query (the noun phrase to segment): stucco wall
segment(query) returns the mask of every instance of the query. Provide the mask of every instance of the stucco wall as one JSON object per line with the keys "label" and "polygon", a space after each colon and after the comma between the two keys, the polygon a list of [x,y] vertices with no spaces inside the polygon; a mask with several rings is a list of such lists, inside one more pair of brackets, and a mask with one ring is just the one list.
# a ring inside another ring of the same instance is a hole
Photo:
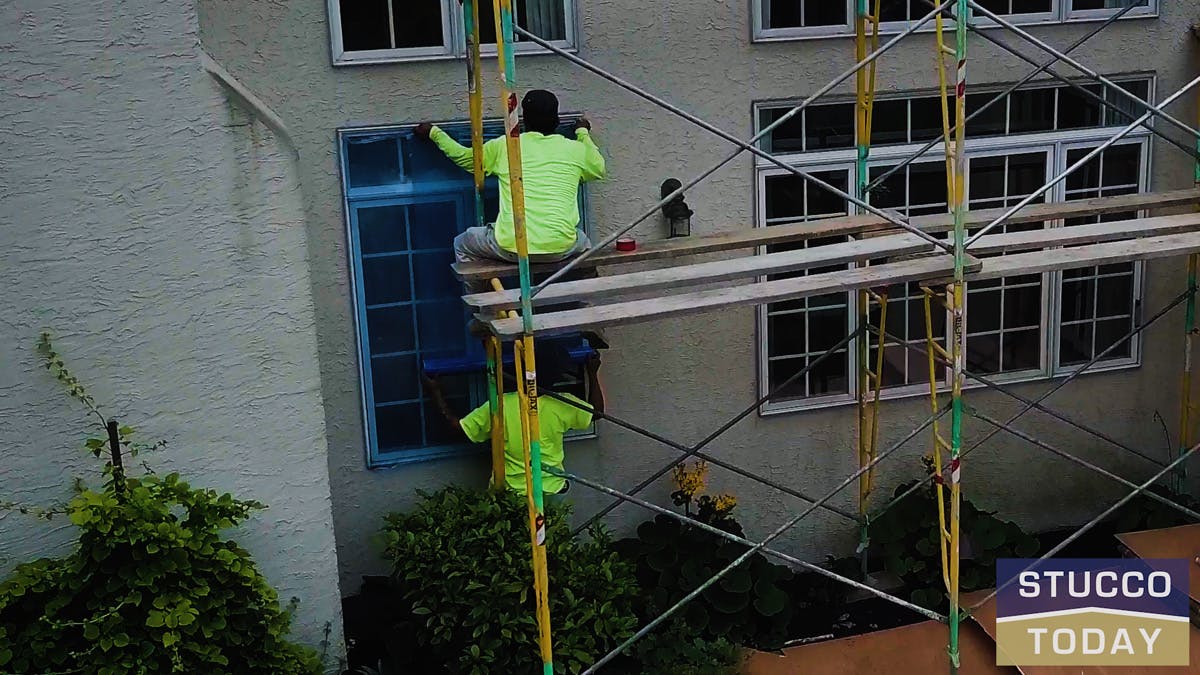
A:
{"label": "stucco wall", "polygon": [[[294,635],[315,647],[331,623],[332,654],[340,650],[341,626],[323,414],[300,187],[292,152],[266,128],[230,102],[221,87],[201,69],[196,9],[191,1],[125,0],[95,4],[21,1],[0,4],[0,119],[4,120],[4,152],[0,154],[0,441],[7,451],[0,467],[0,499],[50,506],[69,499],[73,476],[96,481],[99,464],[82,450],[86,415],[38,363],[34,347],[42,329],[53,331],[58,347],[106,413],[137,428],[143,440],[166,439],[168,450],[142,458],[160,472],[177,470],[196,486],[212,487],[269,504],[233,535],[249,549],[283,600],[301,599]],[[49,524],[10,512],[0,512],[0,575],[20,561],[68,551],[75,530],[61,518]]]}
{"label": "stucco wall", "polygon": [[[383,471],[366,471],[335,138],[336,127],[465,118],[464,66],[460,60],[334,68],[331,64],[325,1],[277,3],[200,0],[203,42],[294,126],[301,155],[336,527],[344,592],[355,590],[360,574],[385,569],[367,543],[384,512],[410,505],[415,491],[454,481],[482,483],[487,463],[482,457],[433,462]],[[751,45],[747,0],[686,5],[598,0],[580,5],[581,54],[730,131],[751,136],[751,101],[808,95],[853,63],[853,42],[845,39]],[[754,310],[742,309],[609,331],[614,348],[604,360],[611,411],[677,439],[693,443],[756,397]],[[715,138],[550,55],[518,58],[520,86],[549,88],[561,94],[564,109],[587,111],[596,124],[595,136],[609,160],[611,178],[591,189],[592,223],[601,234],[613,231],[652,204],[662,179],[697,175],[730,151]],[[980,504],[1035,529],[1082,522],[1115,493],[1110,484],[1034,449],[999,437],[969,459],[964,473],[968,494]],[[851,406],[765,418],[752,415],[711,448],[715,454],[813,494],[820,494],[854,470],[854,415]],[[1174,315],[1149,332],[1142,368],[1085,377],[1050,402],[1151,453],[1162,451],[1162,429],[1151,417],[1157,409],[1174,429],[1180,322]],[[1161,91],[1171,91],[1194,74],[1197,53],[1185,28],[1198,17],[1192,2],[1162,0],[1162,18],[1122,22],[1077,51],[1077,57],[1107,74],[1153,68]],[[626,488],[672,456],[669,450],[602,424],[599,439],[570,446],[571,469]],[[705,233],[749,227],[753,217],[753,163],[743,157],[687,197],[696,212],[693,232]],[[882,91],[934,87],[932,36],[920,34],[883,59],[879,78]],[[712,482],[741,496],[739,511],[753,535],[765,534],[797,507],[799,502],[715,471]],[[1146,464],[1032,413],[1021,426],[1129,476],[1146,476]],[[820,513],[804,521],[781,545],[817,558],[850,551],[856,538],[850,525]],[[1027,71],[1018,60],[976,39],[971,53],[970,80],[977,83],[1008,81]],[[883,443],[897,439],[927,415],[925,399],[885,402]],[[1179,260],[1149,267],[1147,308],[1156,307],[1183,287]],[[1190,184],[1189,163],[1157,144],[1153,187],[1163,189]],[[881,471],[881,491],[920,474],[917,458],[927,445],[918,441]],[[1035,29],[1054,45],[1066,46],[1093,26],[1071,25]],[[1011,402],[986,392],[971,392],[971,401],[998,416],[1015,410]],[[578,513],[589,514],[604,501],[581,488],[574,493]],[[622,528],[645,516],[625,505],[609,521]],[[662,224],[651,221],[634,232],[643,240],[662,235]],[[489,101],[494,101],[495,61],[487,61]],[[833,503],[852,510],[854,490],[846,490]],[[648,492],[665,503],[669,489],[664,481]],[[1035,395],[1045,383],[1017,386],[1024,395]],[[1175,108],[1185,119],[1194,116],[1190,103]],[[967,434],[974,437],[982,426],[971,422]]]}

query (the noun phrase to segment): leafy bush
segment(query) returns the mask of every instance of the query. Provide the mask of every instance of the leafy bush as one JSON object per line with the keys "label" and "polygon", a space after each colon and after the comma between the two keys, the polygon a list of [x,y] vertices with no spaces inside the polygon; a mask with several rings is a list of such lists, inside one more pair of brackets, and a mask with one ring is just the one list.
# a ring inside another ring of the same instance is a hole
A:
{"label": "leafy bush", "polygon": [[[1153,529],[1159,529],[1189,524],[1194,522],[1179,511],[1143,494],[1139,494],[1119,510],[1113,518],[1113,525],[1115,532],[1120,533]],[[1185,493],[1175,493],[1158,486],[1153,486],[1146,491],[1152,492],[1193,510],[1200,510],[1200,501]]]}
{"label": "leafy bush", "polygon": [[631,672],[640,675],[734,675],[739,672],[744,656],[742,649],[737,645],[723,638],[710,639],[702,636],[692,629],[682,620],[676,619],[661,626],[635,644],[630,650],[639,667]]}
{"label": "leafy bush", "polygon": [[[422,494],[423,500],[412,513],[387,515],[384,536],[386,553],[393,565],[395,583],[415,618],[407,628],[431,661],[426,667],[449,673],[493,674],[530,673],[540,669],[530,555],[529,526],[524,498],[510,492],[483,492],[450,487],[433,494]],[[617,557],[604,534],[597,530],[589,541],[572,538],[567,522],[568,509],[550,507],[546,515],[551,618],[556,672],[579,673],[634,633],[638,619],[633,611],[640,596],[631,564]]]}
{"label": "leafy bush", "polygon": [[291,618],[246,551],[221,535],[263,505],[210,490],[192,488],[176,475],[125,477],[120,453],[159,448],[163,445],[141,446],[131,440],[134,430],[106,420],[78,380],[70,374],[44,334],[39,349],[48,368],[75,399],[83,403],[116,442],[100,437],[89,439],[84,446],[98,458],[106,448],[111,453],[100,489],[77,486],[77,494],[64,509],[35,509],[6,503],[0,506],[49,518],[61,511],[81,530],[75,551],[63,559],[44,559],[21,565],[0,586],[0,673],[70,672],[108,674],[185,672],[198,675],[236,673],[269,675],[318,673],[321,661],[315,652],[286,641]]}
{"label": "leafy bush", "polygon": [[[913,492],[871,523],[870,530],[872,556],[880,556],[887,570],[900,577],[910,589],[910,601],[934,610],[948,607],[942,575],[936,488],[931,484]],[[1041,543],[1014,523],[996,518],[993,513],[982,511],[963,497],[960,512],[960,531],[964,541],[963,556],[960,566],[960,587],[964,592],[993,587],[995,583],[996,559],[1001,558],[1028,558],[1038,553]],[[893,497],[897,497],[915,484],[911,482],[897,488]],[[947,493],[945,509],[948,519],[950,507]]]}
{"label": "leafy bush", "polygon": [[[793,577],[789,568],[769,562],[762,554],[755,554],[687,605],[680,613],[692,633],[764,649],[776,649],[789,637],[788,628],[793,612],[792,602],[782,587]],[[665,515],[660,515],[638,526],[637,537],[617,542],[618,550],[637,562],[638,580],[647,592],[646,618],[654,617],[694,590],[748,550],[749,546],[730,541],[702,528]],[[705,462],[697,462],[693,467],[677,466],[674,478],[677,489],[671,496],[690,519],[744,538],[743,529],[732,513],[737,501],[730,495],[701,495],[707,468]]]}

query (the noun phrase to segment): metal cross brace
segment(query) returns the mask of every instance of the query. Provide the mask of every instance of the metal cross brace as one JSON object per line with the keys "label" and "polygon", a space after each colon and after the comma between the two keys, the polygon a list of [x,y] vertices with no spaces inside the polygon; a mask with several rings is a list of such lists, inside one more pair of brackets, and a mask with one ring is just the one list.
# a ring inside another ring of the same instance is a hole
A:
{"label": "metal cross brace", "polygon": [[[664,206],[693,187],[748,150],[753,150],[759,140],[806,108],[815,101],[893,48],[907,36],[912,34],[955,0],[946,0],[931,12],[833,80],[769,125],[762,129],[746,142],[738,141],[739,149],[727,156],[718,163],[687,182],[671,193],[662,197],[656,204],[632,222],[624,226],[587,251],[571,260],[536,286],[531,293],[531,297],[542,291],[546,286],[562,277],[596,252],[605,249],[618,238],[657,212]],[[864,202],[813,177],[805,176],[813,183],[832,191],[882,217],[929,240],[937,246],[949,250],[945,242],[929,236],[908,224],[907,220],[871,207]]]}

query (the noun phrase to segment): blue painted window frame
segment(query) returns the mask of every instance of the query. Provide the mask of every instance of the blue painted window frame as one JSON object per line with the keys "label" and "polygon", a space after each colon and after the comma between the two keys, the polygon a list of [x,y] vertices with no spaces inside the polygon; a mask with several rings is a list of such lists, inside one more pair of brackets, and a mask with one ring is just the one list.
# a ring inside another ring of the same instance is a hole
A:
{"label": "blue painted window frame", "polygon": [[[367,304],[360,210],[376,207],[405,206],[434,202],[453,203],[456,214],[454,232],[445,234],[446,242],[452,242],[453,236],[476,223],[472,177],[443,157],[445,164],[436,167],[435,180],[413,180],[411,157],[414,153],[413,125],[338,129],[338,150],[347,230],[348,256],[356,334],[367,468],[381,468],[426,461],[481,451],[481,446],[464,443],[430,443],[430,424],[445,423],[425,399],[418,380],[415,384],[415,397],[376,404],[373,360],[382,356],[372,353],[368,309],[378,309]],[[350,143],[396,139],[398,179],[356,188],[351,185]],[[418,405],[422,445],[381,449],[376,414],[377,407],[392,405]],[[429,346],[422,348],[416,307],[422,303],[437,301],[416,298],[418,282],[413,266],[409,264],[409,299],[397,304],[413,304],[413,349],[393,354],[387,353],[381,358],[396,358],[411,354],[419,367],[422,356],[430,352]],[[466,377],[466,396],[450,402],[460,415],[486,402],[486,383],[481,375]],[[459,121],[438,124],[463,144],[469,144],[469,123]],[[489,119],[485,124],[485,139],[502,135],[502,122]],[[588,203],[586,187],[580,189],[580,206],[584,229],[588,229]],[[489,196],[489,211],[493,213],[498,187],[494,178],[489,178],[485,188]],[[410,248],[394,254],[410,256],[427,250],[412,248],[411,230],[404,237]],[[478,342],[465,337],[466,351],[483,351]],[[573,123],[573,116],[563,115],[564,124]],[[467,315],[464,308],[462,326],[464,337]],[[595,435],[593,431],[578,435],[584,437]],[[406,228],[411,228],[411,222],[406,219]],[[447,263],[446,274],[452,275]]]}

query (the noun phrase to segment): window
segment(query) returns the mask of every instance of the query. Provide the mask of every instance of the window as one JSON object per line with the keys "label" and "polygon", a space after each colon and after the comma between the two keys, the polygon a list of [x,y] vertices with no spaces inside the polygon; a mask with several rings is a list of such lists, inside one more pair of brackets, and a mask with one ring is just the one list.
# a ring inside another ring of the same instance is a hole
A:
{"label": "window", "polygon": [[[819,37],[853,35],[856,0],[752,0],[754,18],[753,36],[756,41],[764,41]],[[983,7],[1018,24],[1054,23],[1105,19],[1123,8],[1129,0],[979,0]],[[932,8],[922,0],[881,0],[880,15],[883,33],[897,33],[928,14]],[[1136,8],[1127,13],[1125,17],[1150,16],[1157,14],[1157,0],[1137,0]],[[975,19],[981,26],[989,23],[983,16]],[[932,22],[922,30],[933,30]],[[869,6],[874,8],[874,0],[867,0]]]}
{"label": "window", "polygon": [[[457,0],[329,0],[329,7],[334,63],[339,65],[417,59],[463,57],[466,51],[461,3]],[[513,4],[517,25],[561,47],[573,47],[575,40],[574,0],[514,0]],[[492,0],[479,0],[481,45],[484,53],[495,53],[495,20]],[[541,47],[516,36],[516,51],[540,51]]]}
{"label": "window", "polygon": [[[1084,364],[1133,329],[1140,295],[1140,265],[1126,264],[1071,271],[1016,276],[967,285],[965,357],[969,371],[1008,381],[1053,376]],[[1117,104],[1121,111],[1110,111],[1066,87],[1038,86],[1013,93],[969,124],[967,195],[972,210],[1002,209],[1014,206],[1067,166],[1078,161],[1110,136],[1112,127],[1127,125],[1137,108],[1121,93],[1102,86],[1093,91]],[[941,147],[898,171],[891,170],[941,131],[941,111],[937,95],[877,101],[869,179],[879,183],[867,197],[873,205],[908,216],[946,212],[947,182]],[[858,293],[836,293],[821,297],[777,303],[759,309],[761,358],[760,387],[765,395],[851,333],[858,311]],[[811,108],[762,139],[781,158],[843,189],[853,184],[855,147],[851,105],[836,102]],[[924,355],[905,348],[905,342],[923,347],[926,335],[923,295],[918,283],[889,288],[882,379],[886,397],[927,392],[929,370]],[[1105,152],[1038,200],[1062,201],[1132,193],[1147,188],[1148,133],[1141,130]],[[767,226],[844,213],[844,201],[762,160],[757,171],[758,225]],[[763,407],[768,412],[850,402],[856,397],[856,347],[853,341]],[[1132,339],[1105,356],[1100,367],[1126,367],[1138,363],[1138,344]],[[756,117],[761,127],[780,117],[790,104],[760,104]],[[1151,95],[1150,78],[1121,78],[1119,85],[1144,99]],[[1064,225],[1057,222],[1006,224],[992,234]],[[949,318],[940,315],[933,322],[935,340],[945,345]],[[968,94],[968,108],[976,109],[996,94],[977,90]],[[872,324],[878,326],[880,309],[872,299],[868,308]],[[1109,219],[1130,218],[1137,214],[1119,214]],[[875,341],[868,349],[874,364]]]}
{"label": "window", "polygon": [[[360,372],[369,466],[376,466],[421,460],[464,451],[447,424],[421,390],[420,372],[425,359],[482,359],[482,346],[466,332],[468,315],[461,301],[462,288],[451,272],[453,237],[476,222],[472,176],[451,163],[432,144],[415,141],[407,129],[345,131],[340,134],[348,223],[349,252],[358,334]],[[481,373],[440,377],[450,407],[463,414],[486,401],[486,385]],[[485,186],[485,219],[493,220],[498,207],[498,187],[490,177]],[[470,143],[469,125],[453,124],[441,127],[465,145]],[[485,126],[485,138],[502,135],[502,127],[496,122]],[[582,388],[583,377],[574,377],[571,392]]]}
{"label": "window", "polygon": [[[1141,263],[1121,263],[1065,271],[1061,274],[1058,365],[1063,368],[1082,366],[1114,344],[1134,328],[1139,307]],[[1066,179],[1066,201],[1137,193],[1143,185],[1146,147],[1144,143],[1124,143],[1109,148]],[[1113,361],[1133,362],[1137,352],[1135,339],[1123,341],[1105,357]],[[1087,146],[1067,147],[1064,159],[1066,167],[1082,160],[1092,148]],[[1133,212],[1070,220],[1070,224],[1128,219],[1137,216]]]}

